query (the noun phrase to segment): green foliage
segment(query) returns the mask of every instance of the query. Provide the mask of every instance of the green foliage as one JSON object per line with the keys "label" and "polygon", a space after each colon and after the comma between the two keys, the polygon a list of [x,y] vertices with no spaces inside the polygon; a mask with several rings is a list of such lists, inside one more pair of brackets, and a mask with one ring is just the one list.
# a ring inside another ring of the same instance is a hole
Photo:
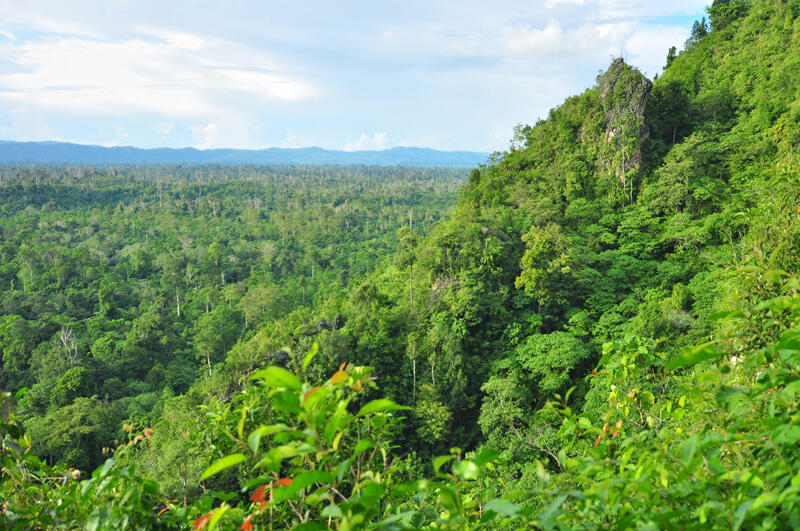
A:
{"label": "green foliage", "polygon": [[[236,528],[514,529],[679,528],[785,529],[799,527],[800,428],[796,414],[800,376],[800,229],[798,63],[800,4],[796,1],[715,1],[680,53],[671,49],[663,75],[653,82],[618,58],[585,93],[569,98],[543,121],[516,127],[510,148],[471,172],[451,215],[436,225],[455,182],[434,171],[403,189],[404,169],[360,176],[353,185],[345,168],[332,179],[322,170],[213,169],[152,179],[128,168],[133,184],[127,185],[92,170],[11,170],[13,178],[1,188],[4,240],[0,247],[2,386],[30,385],[18,413],[4,413],[2,493],[10,500],[0,514],[5,527],[166,526]],[[57,461],[99,468],[90,481],[72,482]],[[104,464],[103,448],[119,446],[119,423],[127,417],[130,446]],[[132,435],[131,421],[153,427],[145,441]],[[93,191],[70,182],[78,171],[97,184]]]}
{"label": "green foliage", "polygon": [[[19,413],[37,435],[34,447],[41,457],[75,466],[97,463],[93,443],[70,448],[52,441],[52,434],[70,430],[53,424],[79,399],[92,399],[100,410],[115,410],[101,429],[103,444],[111,443],[123,418],[150,425],[158,419],[170,396],[187,392],[196,380],[215,379],[232,348],[301,307],[321,309],[330,294],[339,294],[353,279],[373,269],[380,256],[401,248],[394,237],[412,207],[416,214],[416,231],[425,232],[450,209],[465,170],[386,168],[281,168],[238,166],[130,168],[4,167],[0,195],[0,364],[0,390],[32,389]],[[259,360],[289,344],[283,335]],[[253,355],[233,373],[250,367],[257,361]],[[314,336],[303,332],[303,343]],[[333,321],[337,311],[324,317]]]}

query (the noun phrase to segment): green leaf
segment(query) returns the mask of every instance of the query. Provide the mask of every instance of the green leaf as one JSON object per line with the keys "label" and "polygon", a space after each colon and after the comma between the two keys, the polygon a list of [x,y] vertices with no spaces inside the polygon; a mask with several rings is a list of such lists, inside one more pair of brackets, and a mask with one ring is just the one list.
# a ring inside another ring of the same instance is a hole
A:
{"label": "green leaf", "polygon": [[352,457],[356,457],[365,451],[374,447],[376,443],[371,440],[366,439],[359,442],[354,449],[352,453]]}
{"label": "green leaf", "polygon": [[774,505],[778,502],[778,495],[772,492],[765,492],[760,495],[755,499],[753,504],[752,509],[755,510],[761,507],[770,507]]}
{"label": "green leaf", "polygon": [[223,503],[219,508],[215,510],[213,515],[209,522],[208,527],[209,531],[213,531],[216,527],[222,517],[230,508],[229,504]]}
{"label": "green leaf", "polygon": [[370,414],[387,411],[398,410],[406,410],[411,408],[405,406],[401,406],[388,399],[377,399],[369,402],[360,409],[356,416],[359,417]]}
{"label": "green leaf", "polygon": [[782,278],[790,276],[787,272],[781,269],[774,269],[764,273],[763,278],[768,282],[775,283],[779,283],[782,279]]}
{"label": "green leaf", "polygon": [[591,428],[591,422],[588,418],[584,417],[579,417],[578,422],[578,426],[582,429],[586,430]]}
{"label": "green leaf", "polygon": [[679,448],[680,455],[684,465],[688,466],[692,460],[697,446],[697,438],[693,436],[683,441],[680,445]]}
{"label": "green leaf", "polygon": [[328,517],[339,518],[343,516],[343,514],[339,506],[335,503],[331,503],[331,504],[327,506],[321,511],[320,515],[327,518]]}
{"label": "green leaf", "polygon": [[311,348],[304,358],[302,365],[302,370],[305,372],[312,361],[317,354],[319,350],[319,346],[316,341],[312,344]]}
{"label": "green leaf", "polygon": [[689,347],[682,349],[681,353],[670,361],[666,366],[667,369],[674,369],[697,363],[703,361],[714,359],[723,356],[725,353],[715,348],[716,342],[710,342],[694,347]]}
{"label": "green leaf", "polygon": [[258,451],[260,446],[260,442],[262,430],[263,426],[252,431],[248,437],[248,445],[251,450],[254,454],[258,454]]}
{"label": "green leaf", "polygon": [[438,456],[433,459],[433,463],[434,471],[437,475],[443,465],[455,458],[455,455],[447,455],[445,456]]}
{"label": "green leaf", "polygon": [[199,481],[202,481],[232,466],[234,466],[242,462],[248,460],[246,456],[240,453],[229,455],[220,459],[207,468],[201,476]]}
{"label": "green leaf", "polygon": [[509,517],[514,517],[518,516],[520,510],[519,506],[511,502],[501,498],[495,498],[486,502],[483,506],[483,511],[499,513]]}
{"label": "green leaf", "polygon": [[479,466],[486,464],[494,460],[501,455],[500,453],[494,450],[490,449],[486,449],[481,452],[473,461]]}
{"label": "green leaf", "polygon": [[780,394],[788,400],[793,400],[797,394],[800,390],[800,379],[792,382],[787,385],[783,389]]}
{"label": "green leaf", "polygon": [[753,505],[754,502],[751,500],[743,503],[737,510],[735,514],[736,519],[733,527],[734,531],[738,531],[741,527],[743,523],[747,513]]}
{"label": "green leaf", "polygon": [[736,318],[744,317],[744,312],[740,310],[736,310],[732,311],[721,311],[710,314],[708,317],[709,320],[730,320]]}
{"label": "green leaf", "polygon": [[272,366],[263,369],[255,371],[250,375],[250,379],[258,379],[263,380],[266,385],[270,387],[281,388],[287,388],[297,390],[301,389],[302,385],[299,379],[289,371],[280,367]]}
{"label": "green leaf", "polygon": [[479,475],[480,469],[474,462],[467,460],[464,461],[457,461],[453,466],[453,470],[461,479],[466,480],[471,480],[476,479]]}

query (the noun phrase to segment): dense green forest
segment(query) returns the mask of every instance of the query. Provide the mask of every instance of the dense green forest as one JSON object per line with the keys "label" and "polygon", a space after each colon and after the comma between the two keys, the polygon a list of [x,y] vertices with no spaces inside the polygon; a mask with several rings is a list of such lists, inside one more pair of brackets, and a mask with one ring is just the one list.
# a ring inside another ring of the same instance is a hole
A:
{"label": "dense green forest", "polygon": [[619,58],[584,93],[569,98],[536,125],[520,125],[508,150],[470,172],[465,183],[457,171],[329,168],[3,168],[2,328],[4,406],[0,522],[10,528],[125,529],[600,529],[788,529],[800,527],[800,277],[800,0],[715,0],[680,51],[670,50],[663,73],[652,81]]}
{"label": "dense green forest", "polygon": [[[415,229],[423,232],[452,208],[458,188],[467,177],[464,170],[383,168],[239,167],[47,168],[3,167],[0,263],[0,350],[3,355],[0,388],[14,392],[27,386],[26,402],[20,410],[39,456],[81,468],[93,468],[103,462],[101,447],[112,446],[125,422],[148,426],[157,420],[168,398],[185,393],[197,378],[206,378],[234,344],[247,341],[275,320],[300,323],[319,312],[339,328],[343,318],[325,304],[375,267],[379,258],[398,250],[397,229],[413,220]],[[321,319],[299,332],[313,338]],[[276,354],[283,345],[278,344],[269,353]]]}

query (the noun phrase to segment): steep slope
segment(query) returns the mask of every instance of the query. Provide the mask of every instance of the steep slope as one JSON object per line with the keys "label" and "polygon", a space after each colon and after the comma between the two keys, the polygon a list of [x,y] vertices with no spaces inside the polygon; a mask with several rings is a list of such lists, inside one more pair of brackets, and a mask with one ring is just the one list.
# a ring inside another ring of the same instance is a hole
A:
{"label": "steep slope", "polygon": [[[548,455],[527,434],[552,432],[552,424],[538,425],[533,414],[551,397],[577,385],[571,399],[597,414],[606,400],[582,379],[599,360],[604,343],[631,337],[655,339],[663,353],[705,339],[716,325],[707,319],[733,292],[728,268],[770,257],[772,267],[796,265],[797,246],[782,244],[787,234],[777,235],[762,212],[776,212],[774,176],[795,174],[797,166],[798,70],[798,2],[716,2],[709,12],[713,30],[698,22],[683,54],[668,57],[670,65],[654,83],[618,59],[589,91],[570,98],[535,125],[520,127],[509,150],[472,172],[454,215],[420,243],[409,230],[401,235],[407,248],[343,299],[330,301],[325,318],[341,312],[347,325],[312,336],[283,329],[263,330],[251,344],[238,346],[229,358],[235,375],[262,351],[290,345],[301,351],[315,339],[320,341],[324,373],[345,361],[375,366],[383,392],[415,408],[403,436],[403,446],[433,453],[453,445],[469,447],[488,442],[531,459]],[[500,414],[501,423],[487,421],[511,394],[517,404],[514,414]]]}

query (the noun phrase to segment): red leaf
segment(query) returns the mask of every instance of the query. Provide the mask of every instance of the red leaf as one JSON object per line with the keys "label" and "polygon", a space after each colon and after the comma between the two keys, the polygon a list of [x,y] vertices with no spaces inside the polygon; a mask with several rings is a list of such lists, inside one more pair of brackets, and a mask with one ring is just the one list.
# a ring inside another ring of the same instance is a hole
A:
{"label": "red leaf", "polygon": [[242,530],[246,531],[250,531],[254,529],[253,525],[251,524],[252,516],[253,515],[249,515],[245,521],[243,523],[240,528]]}
{"label": "red leaf", "polygon": [[283,479],[279,479],[274,482],[273,483],[274,486],[278,486],[282,487],[284,486],[288,486],[293,482],[293,478],[281,478]]}
{"label": "red leaf", "polygon": [[201,516],[194,521],[193,526],[194,530],[200,530],[204,529],[212,517],[214,513],[213,511]]}
{"label": "red leaf", "polygon": [[251,501],[256,502],[263,502],[266,497],[266,490],[269,485],[268,484],[264,484],[257,489],[251,496]]}

